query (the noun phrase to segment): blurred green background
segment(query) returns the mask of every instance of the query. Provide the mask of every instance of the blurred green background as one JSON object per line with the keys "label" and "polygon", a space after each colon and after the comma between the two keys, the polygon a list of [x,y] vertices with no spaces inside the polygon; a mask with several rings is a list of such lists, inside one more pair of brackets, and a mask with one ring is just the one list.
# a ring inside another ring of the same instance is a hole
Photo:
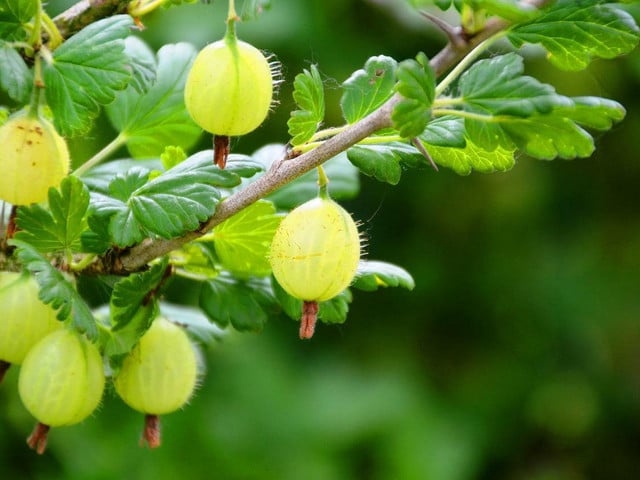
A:
{"label": "blurred green background", "polygon": [[[640,110],[640,51],[616,61],[597,61],[585,72],[570,74],[556,70],[533,50],[526,70],[568,95],[600,95],[622,102],[629,112],[625,121],[597,139],[597,152],[591,159],[541,162],[522,157],[510,173],[460,177],[448,171],[407,171],[396,188],[362,177],[362,195],[344,205],[363,223],[369,242],[367,257],[398,263],[415,275],[415,291],[385,290],[370,294],[356,291],[347,323],[341,326],[320,326],[312,342],[297,340],[297,324],[285,318],[270,323],[262,334],[235,334],[206,351],[208,370],[199,391],[187,409],[163,418],[163,447],[154,451],[137,447],[143,419],[109,392],[99,412],[81,425],[53,430],[47,452],[41,458],[28,449],[24,441],[34,422],[21,405],[15,390],[18,370],[12,368],[0,390],[0,478],[5,479],[355,479],[446,480],[491,479],[535,480],[632,479],[640,472]],[[340,123],[337,86],[372,55],[385,54],[401,60],[422,51],[433,56],[445,40],[401,0],[272,0],[272,8],[257,21],[239,25],[240,37],[276,54],[283,64],[286,83],[281,90],[280,106],[261,129],[234,144],[234,151],[249,152],[268,142],[287,142],[286,118],[292,108],[291,85],[294,75],[315,62],[326,77],[328,104],[327,126]],[[154,13],[141,36],[156,49],[166,42],[189,41],[199,48],[223,35],[226,2],[219,0],[210,5],[197,4]],[[114,135],[103,118],[90,136],[72,141],[76,161],[83,161]],[[47,9],[54,15],[74,2],[51,0]]]}

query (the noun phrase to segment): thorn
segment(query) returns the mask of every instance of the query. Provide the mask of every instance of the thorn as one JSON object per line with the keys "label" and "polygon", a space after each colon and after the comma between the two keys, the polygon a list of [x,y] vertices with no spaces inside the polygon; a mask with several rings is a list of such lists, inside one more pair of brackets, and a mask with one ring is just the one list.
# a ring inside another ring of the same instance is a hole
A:
{"label": "thorn", "polygon": [[464,35],[464,32],[458,27],[454,27],[440,18],[426,11],[418,12],[430,21],[446,35],[449,41],[456,49],[461,50],[467,47],[468,43]]}
{"label": "thorn", "polygon": [[411,140],[411,142],[420,152],[429,162],[430,164],[436,172],[440,172],[436,164],[423,145],[416,136]]}

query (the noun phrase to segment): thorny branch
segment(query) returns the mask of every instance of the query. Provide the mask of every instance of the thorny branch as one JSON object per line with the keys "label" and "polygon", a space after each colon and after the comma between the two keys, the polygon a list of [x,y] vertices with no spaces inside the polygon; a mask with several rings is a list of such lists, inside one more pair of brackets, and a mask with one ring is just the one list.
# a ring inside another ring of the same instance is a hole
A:
{"label": "thorny branch", "polygon": [[[198,230],[173,239],[149,239],[129,249],[116,253],[112,252],[99,258],[82,272],[90,274],[102,273],[125,274],[139,270],[152,260],[166,254],[203,235],[217,225],[282,186],[288,183],[340,153],[377,131],[392,125],[391,114],[400,97],[396,94],[378,109],[313,150],[291,159],[276,163],[273,168],[257,180],[220,203],[212,217]],[[488,21],[484,29],[470,38],[460,31],[460,38],[451,41],[429,62],[438,77],[453,66],[477,45],[494,34],[508,27],[508,22],[495,18]],[[128,2],[109,0],[84,0],[54,19],[56,23],[65,37],[101,16],[108,16],[125,11]],[[548,4],[551,0],[523,0],[522,4],[526,4],[539,8]]]}

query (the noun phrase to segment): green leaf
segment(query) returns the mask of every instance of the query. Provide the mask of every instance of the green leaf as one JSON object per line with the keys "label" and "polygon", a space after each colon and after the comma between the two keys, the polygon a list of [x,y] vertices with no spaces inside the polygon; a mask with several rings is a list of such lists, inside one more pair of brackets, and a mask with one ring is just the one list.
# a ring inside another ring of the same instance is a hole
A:
{"label": "green leaf", "polygon": [[26,38],[27,34],[23,26],[30,21],[36,12],[37,4],[34,0],[4,0],[0,5],[0,38],[7,40],[20,40]]}
{"label": "green leaf", "polygon": [[[324,171],[330,181],[328,187],[331,197],[336,200],[344,200],[353,198],[358,194],[360,186],[359,182],[358,171],[347,158],[347,154],[343,152],[323,164]],[[275,203],[278,208],[287,210],[295,207],[317,196],[318,194],[317,170],[315,170],[306,173],[297,179],[285,185],[268,196],[267,199]],[[260,155],[259,151],[253,156]]]}
{"label": "green leaf", "polygon": [[17,51],[6,44],[0,42],[0,65],[3,65],[0,69],[0,87],[7,92],[8,96],[17,102],[23,104],[27,103],[31,89],[33,81],[31,72],[25,62]]}
{"label": "green leaf", "polygon": [[125,39],[125,52],[129,59],[129,65],[132,75],[130,86],[134,88],[137,92],[141,94],[145,92],[152,86],[155,81],[156,75],[156,61],[154,53],[147,44],[138,37],[130,36]]}
{"label": "green leaf", "polygon": [[189,278],[204,279],[212,279],[217,277],[220,273],[220,268],[219,263],[212,245],[207,242],[196,241],[185,244],[179,249],[171,251],[170,260],[171,264],[177,268],[177,273]]}
{"label": "green leaf", "polygon": [[289,135],[292,137],[290,144],[296,146],[306,143],[313,135],[324,118],[325,113],[324,92],[322,79],[316,65],[311,65],[310,71],[306,69],[295,77],[293,97],[299,109],[293,111],[287,123]]}
{"label": "green leaf", "polygon": [[518,0],[473,0],[468,2],[477,10],[482,8],[488,15],[500,17],[510,22],[515,23],[529,21],[539,15],[539,10],[534,6]]}
{"label": "green leaf", "polygon": [[404,269],[396,265],[379,261],[369,261],[361,260],[358,266],[356,276],[354,280],[353,287],[366,291],[373,291],[377,290],[381,287],[402,287],[409,290],[413,290],[415,283],[413,277]]}
{"label": "green leaf", "polygon": [[23,266],[34,275],[40,287],[39,298],[46,304],[51,304],[52,308],[58,310],[57,315],[58,320],[65,320],[71,316],[73,326],[80,332],[85,332],[90,339],[97,339],[98,333],[96,322],[88,306],[70,282],[55,267],[32,246],[14,238],[9,243],[17,247],[16,253]]}
{"label": "green leaf", "polygon": [[104,354],[109,358],[111,367],[116,369],[120,367],[125,356],[129,353],[152,324],[158,313],[157,301],[151,301],[145,305],[139,305],[135,311],[133,316],[129,318],[127,322],[112,329],[104,329],[100,331],[100,342],[103,347]]}
{"label": "green leaf", "polygon": [[251,331],[258,332],[262,330],[274,308],[274,302],[268,279],[259,279],[253,278],[245,280],[239,280],[226,275],[221,275],[214,279],[203,283],[199,301],[199,305],[211,320],[221,327],[225,327],[231,324],[237,331]]}
{"label": "green leaf", "polygon": [[567,98],[556,94],[552,86],[544,84],[529,76],[522,76],[524,66],[522,57],[514,53],[507,54],[479,61],[460,77],[459,86],[464,107],[466,111],[487,115],[508,115],[522,117],[527,117],[537,113],[549,113],[554,107],[571,104]]}
{"label": "green leaf", "polygon": [[607,130],[611,128],[614,122],[619,122],[625,117],[626,111],[622,105],[612,100],[596,97],[572,97],[573,105],[569,107],[560,107],[554,110],[555,114],[565,117],[581,125],[598,130]]}
{"label": "green leaf", "polygon": [[131,73],[128,68],[129,60],[124,51],[124,39],[128,34],[133,21],[129,15],[117,15],[91,24],[64,42],[53,54],[53,62],[43,64],[44,79],[46,87],[45,91],[47,102],[52,109],[56,128],[64,135],[80,134],[89,130],[92,121],[98,114],[100,105],[111,103],[114,99],[116,91],[125,88],[131,77]]}
{"label": "green leaf", "polygon": [[497,171],[503,172],[512,168],[515,164],[514,153],[513,149],[509,150],[502,147],[497,147],[492,151],[488,151],[478,146],[469,139],[466,139],[465,148],[453,148],[437,146],[424,143],[425,148],[436,164],[453,170],[460,175],[468,175],[474,170],[484,173],[491,173]]}
{"label": "green leaf", "polygon": [[526,43],[539,44],[547,50],[550,62],[560,69],[577,71],[586,68],[594,57],[609,59],[628,53],[638,45],[638,28],[631,16],[613,4],[597,0],[559,0],[546,9],[543,14],[531,21],[514,26],[508,33],[509,40],[518,48]]}
{"label": "green leaf", "polygon": [[196,154],[150,181],[147,181],[149,172],[135,167],[126,174],[116,176],[109,186],[109,195],[93,194],[93,202],[95,215],[109,222],[109,231],[112,241],[117,245],[123,247],[132,245],[150,236],[159,236],[165,238],[172,238],[199,227],[200,223],[208,219],[214,212],[217,204],[221,197],[219,187],[228,188],[241,184],[241,177],[251,176],[260,170],[260,166],[247,157],[232,154],[228,161],[227,168],[223,170],[212,163],[212,151],[208,150]]}
{"label": "green leaf", "polygon": [[431,108],[435,95],[435,75],[426,56],[421,52],[414,60],[406,60],[400,63],[396,71],[397,83],[396,90],[403,98],[395,107],[392,113],[392,119],[395,127],[402,137],[412,138],[417,136],[423,131],[431,116]]}
{"label": "green leaf", "polygon": [[167,170],[177,165],[186,159],[187,155],[181,147],[173,146],[167,146],[164,150],[160,157],[163,166],[165,170]]}
{"label": "green leaf", "polygon": [[[335,297],[329,300],[319,303],[318,319],[324,323],[329,323],[340,324],[345,322],[348,314],[349,304],[352,300],[352,295],[348,288]],[[303,305],[303,301],[293,297],[286,292],[278,283],[272,275],[271,283],[276,300],[280,305],[287,316],[296,321],[300,322]]]}
{"label": "green leaf", "polygon": [[243,21],[253,20],[257,19],[260,15],[266,11],[270,10],[271,6],[271,0],[246,0],[243,4],[242,10],[240,16]]}
{"label": "green leaf", "polygon": [[347,151],[347,155],[350,161],[363,173],[380,181],[395,185],[399,183],[404,165],[415,167],[428,164],[426,159],[413,147],[407,144],[396,142],[377,145],[360,145],[352,147]]}
{"label": "green leaf", "polygon": [[197,141],[202,131],[189,116],[184,103],[184,87],[190,67],[197,53],[194,47],[187,43],[164,45],[157,54],[157,65],[155,81],[142,95],[133,85],[118,94],[115,101],[106,108],[107,115],[113,125],[124,138],[131,155],[135,157],[158,157],[168,145],[179,146],[184,149],[188,149]]}
{"label": "green leaf", "polygon": [[419,137],[424,143],[444,147],[464,148],[466,143],[464,119],[450,115],[446,115],[432,120],[428,123],[424,131]]}
{"label": "green leaf", "polygon": [[48,192],[49,206],[49,211],[39,205],[35,205],[18,209],[17,223],[20,229],[14,237],[20,240],[29,243],[41,252],[50,253],[62,251],[69,252],[77,252],[82,250],[80,239],[82,234],[87,228],[86,215],[89,205],[89,192],[86,186],[75,176],[67,176],[61,183],[59,190],[52,188]]}
{"label": "green leaf", "polygon": [[380,55],[368,59],[363,68],[354,72],[342,85],[344,91],[340,103],[343,115],[347,123],[351,124],[363,118],[381,105],[393,94],[395,83],[395,77],[397,62],[391,57]]}
{"label": "green leaf", "polygon": [[171,304],[163,301],[159,303],[160,309],[160,314],[171,321],[178,324],[186,330],[186,332],[199,341],[205,344],[210,344],[215,340],[222,339],[226,332],[210,322],[201,310],[183,305]]}
{"label": "green leaf", "polygon": [[117,175],[126,173],[133,168],[137,168],[143,170],[148,173],[155,170],[163,170],[163,166],[160,159],[156,158],[154,159],[126,159],[111,161],[97,166],[84,173],[81,178],[92,192],[99,192],[105,194],[109,194],[109,185]]}
{"label": "green leaf", "polygon": [[283,216],[277,214],[273,202],[261,200],[246,208],[214,228],[212,233],[202,238],[201,241],[213,240],[218,259],[224,268],[237,276],[268,276],[271,271],[268,254],[273,236]]}
{"label": "green leaf", "polygon": [[502,128],[522,151],[535,158],[549,160],[556,158],[572,159],[578,157],[589,157],[593,152],[595,147],[591,135],[567,118],[563,118],[550,115],[540,115],[524,119],[517,119],[501,123]]}

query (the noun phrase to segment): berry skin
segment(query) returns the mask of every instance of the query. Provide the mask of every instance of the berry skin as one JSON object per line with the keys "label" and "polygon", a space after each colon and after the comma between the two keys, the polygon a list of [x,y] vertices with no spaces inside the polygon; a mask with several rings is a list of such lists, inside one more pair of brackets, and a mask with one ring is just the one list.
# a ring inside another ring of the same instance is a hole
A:
{"label": "berry skin", "polygon": [[57,187],[69,171],[69,152],[65,141],[56,131],[50,122],[28,112],[23,112],[9,119],[0,129],[0,184],[0,199],[15,205],[25,205],[46,201],[49,187]]}
{"label": "berry skin", "polygon": [[203,129],[215,135],[224,136],[237,136],[246,134],[257,128],[266,118],[272,101],[273,83],[269,62],[261,52],[250,44],[231,37],[220,40],[206,46],[197,56],[192,66],[185,85],[185,104],[193,120]]}
{"label": "berry skin", "polygon": [[24,361],[20,372],[18,384],[20,396],[25,407],[41,424],[52,427],[70,425],[81,422],[96,409],[102,397],[105,381],[102,358],[96,347],[83,336],[74,331],[65,328],[52,333],[45,337],[30,350]]}
{"label": "berry skin", "polygon": [[186,334],[181,328],[161,317],[157,317],[147,332],[143,335],[136,347],[127,355],[118,374],[114,380],[115,389],[119,396],[133,409],[146,414],[159,415],[170,413],[182,407],[190,398],[195,388],[197,379],[197,363],[195,351]]}
{"label": "berry skin", "polygon": [[354,278],[360,258],[360,239],[356,224],[348,213],[339,205],[331,199],[320,196],[301,205],[289,213],[281,223],[273,238],[270,253],[270,262],[274,276],[283,289],[293,297],[309,302],[319,302],[331,299],[348,287]]}
{"label": "berry skin", "polygon": [[56,311],[41,301],[38,297],[39,288],[34,278],[30,275],[13,272],[0,272],[0,360],[13,364],[21,364],[29,351],[36,343],[50,333],[63,327],[63,323],[56,319]]}

